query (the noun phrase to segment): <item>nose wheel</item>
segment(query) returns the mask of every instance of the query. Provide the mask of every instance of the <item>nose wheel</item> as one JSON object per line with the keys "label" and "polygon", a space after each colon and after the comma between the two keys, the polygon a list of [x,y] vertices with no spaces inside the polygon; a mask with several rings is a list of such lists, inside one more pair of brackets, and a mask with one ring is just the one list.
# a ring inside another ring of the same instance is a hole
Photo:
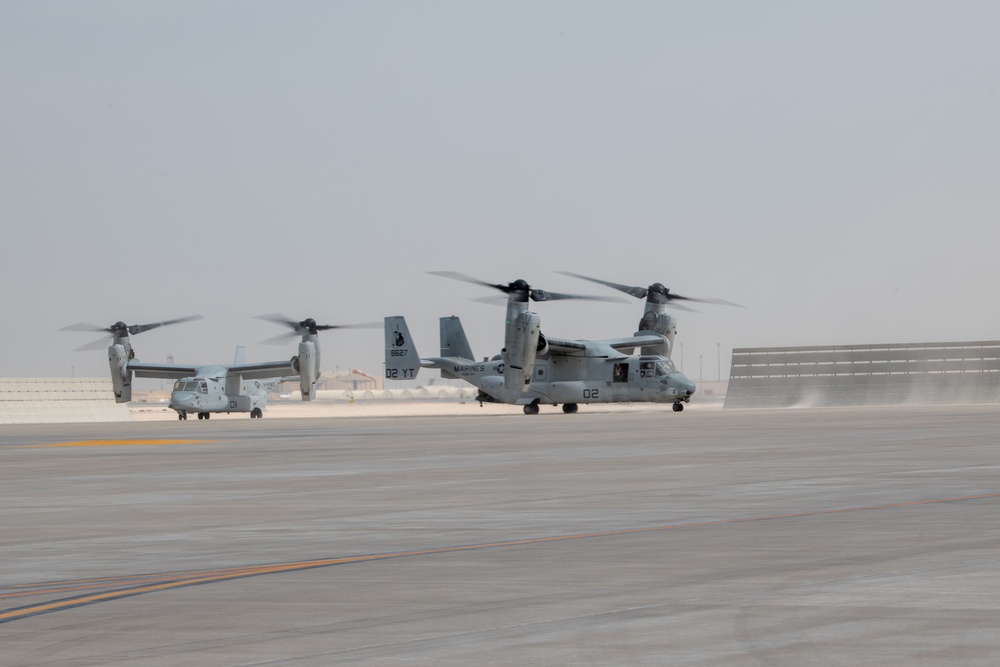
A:
{"label": "nose wheel", "polygon": [[673,405],[673,411],[678,412],[679,412],[683,411],[684,407],[683,403],[679,402],[675,402]]}

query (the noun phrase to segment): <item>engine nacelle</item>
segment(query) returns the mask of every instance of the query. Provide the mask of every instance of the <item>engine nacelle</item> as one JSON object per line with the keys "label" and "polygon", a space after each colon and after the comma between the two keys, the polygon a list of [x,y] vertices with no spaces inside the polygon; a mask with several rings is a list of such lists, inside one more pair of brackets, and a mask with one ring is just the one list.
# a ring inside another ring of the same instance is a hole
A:
{"label": "engine nacelle", "polygon": [[293,361],[293,366],[300,375],[300,388],[303,401],[311,401],[315,396],[315,384],[319,376],[319,365],[320,359],[318,346],[312,341],[304,340],[299,343],[299,354]]}
{"label": "engine nacelle", "polygon": [[549,348],[548,342],[544,335],[540,331],[536,348],[536,358],[546,356],[548,352]]}
{"label": "engine nacelle", "polygon": [[669,357],[672,349],[675,336],[677,332],[677,318],[665,312],[658,312],[652,308],[645,312],[639,324],[639,330],[635,333],[654,332],[666,337],[663,345],[641,348],[641,355],[652,355],[657,354]]}
{"label": "engine nacelle", "polygon": [[110,371],[116,403],[125,403],[131,401],[132,379],[132,373],[128,369],[128,363],[132,356],[131,348],[121,344],[114,344],[108,347],[108,355]]}
{"label": "engine nacelle", "polygon": [[509,328],[511,334],[506,342],[504,357],[505,364],[504,381],[505,387],[510,390],[522,392],[526,391],[530,382],[536,356],[539,350],[540,334],[540,318],[537,313],[529,312],[521,312]]}

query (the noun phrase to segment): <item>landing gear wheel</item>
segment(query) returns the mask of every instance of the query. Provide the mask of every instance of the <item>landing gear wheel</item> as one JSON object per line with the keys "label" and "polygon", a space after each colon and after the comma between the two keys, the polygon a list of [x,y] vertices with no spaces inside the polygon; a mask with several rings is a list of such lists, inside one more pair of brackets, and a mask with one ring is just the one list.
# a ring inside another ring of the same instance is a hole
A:
{"label": "landing gear wheel", "polygon": [[675,412],[679,412],[683,411],[684,407],[683,403],[677,402],[673,404],[673,409]]}
{"label": "landing gear wheel", "polygon": [[535,415],[539,413],[539,407],[537,403],[533,403],[524,406],[523,410],[525,415]]}
{"label": "landing gear wheel", "polygon": [[563,412],[567,414],[575,414],[578,410],[578,404],[574,403],[565,403],[562,407]]}
{"label": "landing gear wheel", "polygon": [[187,418],[187,414],[183,412],[179,412],[178,415],[178,419],[181,420],[186,420]]}
{"label": "landing gear wheel", "polygon": [[255,408],[250,412],[250,416],[253,420],[253,418],[258,418],[256,419],[262,418],[262,410],[259,408]]}
{"label": "landing gear wheel", "polygon": [[199,412],[198,414],[198,418],[201,419],[208,420],[210,417],[210,413],[206,412]]}

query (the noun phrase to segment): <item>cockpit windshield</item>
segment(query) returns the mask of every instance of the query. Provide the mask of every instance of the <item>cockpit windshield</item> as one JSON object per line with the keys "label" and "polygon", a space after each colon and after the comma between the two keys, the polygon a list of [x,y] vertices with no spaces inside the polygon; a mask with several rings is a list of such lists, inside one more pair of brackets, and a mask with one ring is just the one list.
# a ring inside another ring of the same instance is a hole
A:
{"label": "cockpit windshield", "polygon": [[672,361],[668,358],[663,358],[658,364],[658,375],[663,375],[672,374],[677,372],[675,367]]}
{"label": "cockpit windshield", "polygon": [[179,380],[175,382],[173,390],[175,392],[185,391],[190,392],[196,392],[204,394],[207,393],[207,383],[202,381]]}
{"label": "cockpit windshield", "polygon": [[672,361],[668,358],[647,358],[640,360],[640,376],[644,378],[663,377],[677,372]]}

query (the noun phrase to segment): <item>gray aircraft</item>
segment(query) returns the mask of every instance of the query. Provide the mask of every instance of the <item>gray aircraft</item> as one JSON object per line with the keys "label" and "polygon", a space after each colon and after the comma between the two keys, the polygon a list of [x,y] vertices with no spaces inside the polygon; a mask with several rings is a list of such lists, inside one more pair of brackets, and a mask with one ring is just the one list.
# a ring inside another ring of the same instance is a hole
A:
{"label": "gray aircraft", "polygon": [[[538,414],[540,404],[561,405],[564,413],[576,413],[580,403],[651,402],[673,403],[673,411],[681,412],[695,391],[695,384],[676,369],[668,356],[671,341],[666,334],[649,329],[628,337],[599,340],[575,340],[551,338],[541,334],[539,315],[528,310],[529,302],[569,299],[609,300],[598,297],[585,297],[553,293],[531,288],[526,281],[518,280],[505,285],[488,283],[453,272],[438,272],[443,276],[497,289],[507,294],[507,312],[504,348],[499,355],[476,362],[458,317],[440,318],[440,357],[419,358],[404,318],[400,316],[385,317],[385,358],[387,379],[414,379],[420,367],[440,369],[443,377],[462,379],[479,388],[478,401],[522,405],[525,415]],[[631,354],[637,347],[643,351],[638,355]]]}
{"label": "gray aircraft", "polygon": [[[320,374],[320,349],[318,335],[320,331],[339,328],[372,327],[378,324],[346,325],[320,325],[312,318],[296,321],[281,315],[266,315],[258,317],[290,328],[292,332],[264,342],[281,342],[290,337],[301,336],[297,355],[288,360],[246,363],[242,347],[238,347],[233,365],[196,365],[144,363],[137,359],[129,337],[162,326],[202,319],[199,315],[161,322],[139,325],[128,325],[120,321],[106,328],[85,324],[74,325],[62,329],[72,331],[100,331],[111,335],[112,341],[107,350],[116,403],[131,401],[133,377],[171,379],[175,380],[169,407],[177,411],[179,419],[186,420],[188,414],[194,413],[201,419],[209,419],[211,413],[249,412],[251,418],[261,418],[267,403],[267,393],[280,382],[299,380],[303,402],[312,400],[315,395],[315,386]],[[105,338],[77,349],[81,350],[98,349],[106,344]]]}

